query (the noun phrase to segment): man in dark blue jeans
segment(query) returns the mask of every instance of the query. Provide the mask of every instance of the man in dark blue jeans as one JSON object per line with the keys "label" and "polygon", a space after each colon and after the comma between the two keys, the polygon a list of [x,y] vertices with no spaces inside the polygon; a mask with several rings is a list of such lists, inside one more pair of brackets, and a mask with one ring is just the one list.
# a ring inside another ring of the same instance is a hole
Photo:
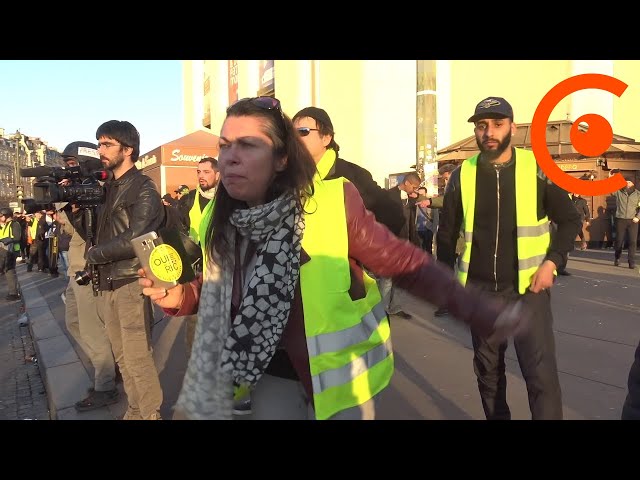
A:
{"label": "man in dark blue jeans", "polygon": [[417,235],[421,241],[419,246],[430,254],[433,254],[433,243],[434,223],[432,217],[431,209],[426,206],[430,204],[430,201],[427,197],[427,189],[424,187],[418,187],[418,197],[416,203],[416,231]]}

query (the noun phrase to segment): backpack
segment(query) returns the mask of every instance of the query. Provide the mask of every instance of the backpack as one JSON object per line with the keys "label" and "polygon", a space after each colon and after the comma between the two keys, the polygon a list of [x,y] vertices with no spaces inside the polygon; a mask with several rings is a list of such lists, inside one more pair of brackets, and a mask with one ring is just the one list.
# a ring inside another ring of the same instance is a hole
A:
{"label": "backpack", "polygon": [[169,205],[163,205],[164,209],[164,219],[161,225],[160,224],[159,230],[166,229],[176,229],[182,233],[188,234],[188,230],[182,220],[181,214],[176,207]]}
{"label": "backpack", "polygon": [[70,246],[70,242],[72,237],[72,235],[66,232],[60,231],[57,236],[58,240],[58,247],[59,251],[68,251]]}
{"label": "backpack", "polygon": [[[161,202],[164,212],[163,219],[156,233],[162,238],[165,243],[169,243],[176,247],[181,246],[188,259],[188,263],[190,263],[195,271],[200,267],[202,256],[200,246],[194,242],[189,236],[187,227],[182,220],[182,216],[177,207],[166,205]],[[141,174],[139,179],[139,183],[131,186],[128,191],[127,205],[136,203],[137,196],[147,175]]]}
{"label": "backpack", "polygon": [[[162,204],[164,211],[163,220],[157,230],[170,229],[176,229],[181,233],[188,234],[188,230],[182,219],[181,215],[177,208],[169,205]],[[145,174],[141,174],[139,177],[138,182],[131,186],[128,191],[127,204],[135,204],[137,200],[137,194],[141,191],[142,184],[145,180],[145,177],[150,178]]]}

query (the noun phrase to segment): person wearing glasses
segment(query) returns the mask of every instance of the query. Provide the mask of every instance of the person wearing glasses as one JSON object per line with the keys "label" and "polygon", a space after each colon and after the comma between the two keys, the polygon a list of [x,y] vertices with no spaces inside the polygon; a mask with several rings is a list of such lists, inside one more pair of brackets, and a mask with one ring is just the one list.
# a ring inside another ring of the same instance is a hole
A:
{"label": "person wearing glasses", "polygon": [[178,186],[174,192],[176,195],[176,200],[179,200],[189,193],[191,191],[189,186],[184,184],[182,184]]}
{"label": "person wearing glasses", "polygon": [[[581,225],[581,218],[566,192],[545,177],[532,151],[513,147],[511,141],[517,130],[511,105],[502,97],[489,97],[479,102],[468,121],[473,124],[479,153],[466,160],[452,172],[446,188],[437,233],[437,259],[453,270],[456,246],[461,228],[464,232],[465,247],[457,261],[457,275],[461,284],[476,287],[497,298],[510,301],[518,299],[529,306],[534,316],[529,331],[514,341],[514,346],[527,389],[531,418],[537,420],[563,418],[561,391],[556,360],[550,290],[554,283],[555,273],[572,247]],[[471,334],[474,353],[473,365],[485,415],[488,420],[512,419],[507,400],[505,364],[506,341],[499,344],[488,342],[472,330]],[[557,225],[555,236],[550,234],[551,221]]]}
{"label": "person wearing glasses", "polygon": [[[373,213],[377,221],[388,227],[394,234],[404,238],[406,217],[402,203],[393,201],[388,192],[377,184],[368,170],[356,164],[347,161],[339,157],[339,146],[336,141],[333,124],[327,112],[320,108],[311,106],[301,109],[292,118],[295,127],[316,164],[320,177],[328,180],[343,177],[351,181],[358,191],[367,209]],[[399,308],[391,307],[393,295],[392,286],[389,279],[379,278],[378,281],[384,297],[388,299],[387,311],[399,315],[406,319],[412,317]]]}
{"label": "person wearing glasses", "polygon": [[[80,413],[104,407],[118,402],[120,393],[116,386],[117,374],[111,345],[103,322],[98,316],[93,288],[90,283],[81,284],[75,281],[76,272],[85,270],[86,264],[85,258],[86,242],[73,226],[74,213],[82,209],[76,204],[67,204],[59,212],[59,216],[66,230],[71,234],[68,251],[68,264],[67,273],[69,280],[64,294],[65,312],[65,324],[69,332],[91,362],[94,371],[93,384],[89,389],[86,396],[75,403],[74,407]],[[62,160],[67,169],[95,162],[100,159],[96,144],[83,141],[73,141],[62,151]],[[59,183],[65,187],[71,184],[70,179],[63,179]],[[85,206],[84,209],[91,209],[94,215],[95,207]]]}
{"label": "person wearing glasses", "polygon": [[292,120],[305,145],[311,154],[321,177],[328,180],[343,177],[352,182],[362,197],[365,207],[373,213],[377,221],[387,226],[394,234],[399,235],[404,226],[404,219],[402,206],[389,200],[386,190],[380,187],[375,181],[369,171],[362,167],[339,157],[339,146],[336,141],[333,124],[327,112],[323,109],[311,106],[302,109],[293,116]]}
{"label": "person wearing glasses", "polygon": [[[99,318],[104,323],[123,382],[128,401],[128,407],[123,419],[130,420],[138,419],[151,420],[161,419],[160,410],[163,399],[158,373],[153,360],[150,329],[153,319],[152,306],[142,294],[142,288],[137,282],[140,265],[131,244],[131,239],[151,231],[157,231],[164,219],[164,209],[159,192],[151,178],[134,166],[139,156],[140,137],[136,128],[127,121],[110,120],[99,126],[96,132],[97,148],[103,167],[114,175],[104,183],[104,201],[97,208],[96,230],[93,242],[86,254],[87,263],[98,271],[96,305]],[[75,212],[74,217],[74,227],[87,239],[83,213]]]}
{"label": "person wearing glasses", "polygon": [[218,164],[221,176],[212,213],[202,220],[200,233],[205,269],[195,281],[168,289],[155,287],[140,268],[142,291],[170,315],[199,314],[193,347],[173,418],[202,419],[232,419],[233,395],[249,390],[253,409],[251,419],[375,419],[375,404],[391,380],[395,366],[389,324],[375,280],[366,275],[363,265],[380,275],[389,276],[413,294],[437,305],[447,304],[456,317],[468,323],[480,333],[501,338],[526,326],[526,313],[518,305],[495,302],[462,287],[451,272],[418,247],[395,236],[366,209],[356,187],[343,178],[324,180],[291,120],[281,110],[279,101],[271,96],[243,99],[228,107],[220,134]]}
{"label": "person wearing glasses", "polygon": [[[400,180],[398,184],[386,191],[389,201],[401,208],[403,224],[402,228],[398,234],[399,238],[406,239],[417,245],[416,216],[416,202],[418,198],[417,191],[421,181],[420,177],[417,172],[409,172]],[[389,278],[380,279],[380,285],[387,298],[386,311],[391,314],[407,320],[412,318],[412,315],[404,311],[400,303],[396,294],[396,286]]]}

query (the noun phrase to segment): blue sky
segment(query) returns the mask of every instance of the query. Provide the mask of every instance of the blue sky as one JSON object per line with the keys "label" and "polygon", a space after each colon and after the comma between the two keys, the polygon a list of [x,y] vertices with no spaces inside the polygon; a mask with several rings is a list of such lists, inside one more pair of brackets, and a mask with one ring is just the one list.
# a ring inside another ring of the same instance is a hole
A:
{"label": "blue sky", "polygon": [[140,153],[143,154],[167,142],[185,135],[183,128],[182,85],[182,62],[178,60],[0,60],[0,128],[4,128],[6,135],[11,135],[18,129],[27,136],[38,137],[47,142],[49,146],[62,150],[67,144],[77,140],[96,142],[95,133],[100,124],[113,119],[129,121],[139,130],[141,138]]}

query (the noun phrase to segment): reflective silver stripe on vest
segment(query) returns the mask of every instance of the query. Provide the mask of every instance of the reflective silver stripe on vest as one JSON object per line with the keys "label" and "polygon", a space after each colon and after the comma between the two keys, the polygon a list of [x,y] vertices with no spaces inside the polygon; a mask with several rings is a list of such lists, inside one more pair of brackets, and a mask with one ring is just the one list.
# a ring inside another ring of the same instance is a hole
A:
{"label": "reflective silver stripe on vest", "polygon": [[323,372],[312,377],[313,392],[316,394],[320,393],[329,388],[345,384],[350,382],[359,375],[364,373],[370,368],[387,358],[392,352],[391,338],[389,337],[384,343],[368,351],[364,354],[343,367]]}
{"label": "reflective silver stripe on vest", "polygon": [[473,237],[473,233],[472,231],[470,232],[465,231],[464,234],[464,241],[468,243],[469,242],[471,242]]}
{"label": "reflective silver stripe on vest", "polygon": [[527,270],[527,269],[540,266],[544,260],[547,254],[538,255],[524,259],[520,259],[518,262],[518,266],[519,270]]}
{"label": "reflective silver stripe on vest", "polygon": [[322,334],[307,338],[307,347],[310,359],[325,352],[337,352],[345,349],[351,346],[368,340],[373,332],[378,328],[380,323],[386,316],[385,309],[382,300],[368,313],[363,316],[360,323],[346,329],[330,333]]}
{"label": "reflective silver stripe on vest", "polygon": [[459,255],[458,260],[458,270],[459,272],[468,273],[469,269],[469,263],[465,261],[462,260],[462,255]]}
{"label": "reflective silver stripe on vest", "polygon": [[[539,237],[543,235],[548,234],[550,230],[550,225],[548,221],[544,223],[536,226],[523,226],[517,227],[517,236],[520,238],[528,237],[530,238]],[[522,258],[518,260],[518,266],[519,270],[525,270],[540,266],[546,256],[546,252],[542,254],[537,255],[527,258]]]}
{"label": "reflective silver stripe on vest", "polygon": [[549,221],[537,226],[521,226],[517,227],[517,236],[521,238],[522,237],[537,237],[550,232],[550,228]]}

